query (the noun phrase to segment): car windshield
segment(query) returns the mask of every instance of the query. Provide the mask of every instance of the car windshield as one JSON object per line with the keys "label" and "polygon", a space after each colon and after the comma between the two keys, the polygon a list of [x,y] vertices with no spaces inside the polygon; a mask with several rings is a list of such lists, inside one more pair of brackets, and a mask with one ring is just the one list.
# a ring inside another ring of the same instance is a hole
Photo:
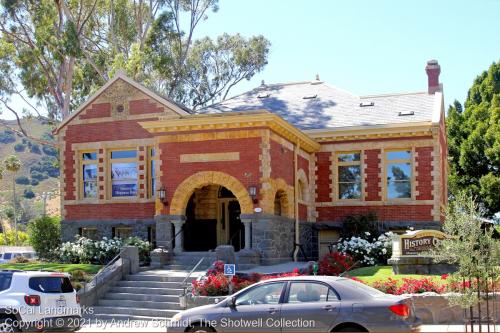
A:
{"label": "car windshield", "polygon": [[67,277],[50,277],[36,277],[30,278],[29,283],[29,287],[34,290],[44,293],[70,293],[74,291],[69,278]]}
{"label": "car windshield", "polygon": [[12,278],[13,273],[9,272],[0,272],[0,291],[3,291],[9,289],[11,284]]}
{"label": "car windshield", "polygon": [[376,289],[359,282],[355,281],[351,279],[344,279],[339,281],[339,283],[343,284],[356,289],[360,291],[368,294],[373,297],[385,295],[384,293]]}

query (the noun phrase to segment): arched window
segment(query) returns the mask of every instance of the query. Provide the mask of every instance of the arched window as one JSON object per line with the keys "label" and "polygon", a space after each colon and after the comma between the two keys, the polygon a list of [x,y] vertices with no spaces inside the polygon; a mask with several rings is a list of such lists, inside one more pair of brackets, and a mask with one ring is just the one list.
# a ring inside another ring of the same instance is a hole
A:
{"label": "arched window", "polygon": [[306,186],[303,181],[299,179],[298,182],[298,186],[297,190],[298,194],[298,200],[302,201],[306,201]]}

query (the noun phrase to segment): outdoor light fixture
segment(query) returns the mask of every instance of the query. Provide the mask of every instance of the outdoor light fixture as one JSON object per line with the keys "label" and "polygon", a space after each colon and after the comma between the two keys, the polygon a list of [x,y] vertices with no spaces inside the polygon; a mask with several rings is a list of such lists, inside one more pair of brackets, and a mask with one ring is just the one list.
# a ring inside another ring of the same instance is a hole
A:
{"label": "outdoor light fixture", "polygon": [[254,203],[256,203],[258,202],[257,195],[257,187],[255,186],[249,186],[248,189],[249,194],[253,200]]}
{"label": "outdoor light fixture", "polygon": [[162,187],[158,189],[158,197],[161,202],[165,205],[168,203],[166,199],[166,190],[162,185]]}

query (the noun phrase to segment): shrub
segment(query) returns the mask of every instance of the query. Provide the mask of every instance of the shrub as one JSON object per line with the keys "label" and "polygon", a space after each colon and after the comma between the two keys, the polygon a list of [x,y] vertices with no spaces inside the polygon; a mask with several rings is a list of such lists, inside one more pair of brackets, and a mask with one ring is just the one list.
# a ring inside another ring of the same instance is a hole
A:
{"label": "shrub", "polygon": [[46,155],[51,156],[57,157],[58,155],[58,150],[56,148],[49,146],[44,145],[43,147],[42,145],[42,150]]}
{"label": "shrub", "polygon": [[25,145],[21,143],[18,143],[14,145],[14,148],[15,152],[24,152],[26,147]]}
{"label": "shrub", "polygon": [[353,259],[349,256],[339,252],[332,252],[327,254],[320,260],[318,274],[323,275],[338,276],[350,268],[351,268],[354,263]]}
{"label": "shrub", "polygon": [[8,144],[16,141],[16,139],[13,132],[9,130],[6,130],[2,132],[4,133],[0,133],[0,143]]}
{"label": "shrub", "polygon": [[41,154],[40,146],[37,144],[36,143],[32,143],[29,148],[30,148],[30,152],[36,154]]}
{"label": "shrub", "polygon": [[[15,246],[16,244],[16,234],[14,230],[10,230],[3,233],[0,233],[0,245]],[[29,245],[28,240],[28,234],[22,231],[18,231],[17,235],[18,240],[18,244],[23,246],[25,245]]]}
{"label": "shrub", "polygon": [[16,183],[22,185],[29,185],[30,183],[30,181],[28,177],[22,176],[20,176],[15,179],[15,181]]}
{"label": "shrub", "polygon": [[40,182],[36,179],[31,179],[30,185],[31,184],[33,186],[37,186],[39,183]]}
{"label": "shrub", "polygon": [[398,281],[391,278],[386,279],[388,280],[382,281],[377,281],[373,282],[372,287],[373,287],[385,293],[390,294],[397,294],[398,290]]}
{"label": "shrub", "polygon": [[31,199],[35,197],[35,193],[30,189],[25,189],[23,195],[26,199]]}
{"label": "shrub", "polygon": [[45,174],[41,173],[38,171],[31,171],[31,177],[36,180],[41,181],[48,178],[49,177]]}
{"label": "shrub", "polygon": [[[392,232],[388,232],[377,237],[372,239],[372,241],[355,236],[345,239],[340,238],[337,247],[338,251],[346,255],[350,255],[354,260],[362,265],[367,266],[374,265],[380,263],[385,265],[392,254]],[[370,233],[365,231],[364,237],[370,237]]]}
{"label": "shrub", "polygon": [[60,219],[57,217],[45,216],[33,220],[28,223],[28,231],[30,243],[40,258],[47,259],[51,259],[56,255],[56,251],[61,243],[61,228]]}
{"label": "shrub", "polygon": [[9,263],[30,263],[31,261],[31,260],[27,258],[22,256],[17,256],[19,257],[16,257],[9,261]]}
{"label": "shrub", "polygon": [[149,242],[143,241],[133,236],[131,240],[127,239],[123,241],[119,238],[109,239],[103,236],[102,240],[95,241],[85,237],[77,236],[75,242],[67,242],[62,244],[58,251],[59,256],[62,261],[76,264],[80,263],[91,264],[106,264],[117,255],[118,255],[123,245],[133,245],[138,247],[140,254],[142,250],[143,255],[146,248],[150,248]]}
{"label": "shrub", "polygon": [[[342,237],[345,238],[350,238],[355,236],[364,235],[368,232],[372,236],[378,237],[380,234],[377,224],[377,217],[375,213],[371,212],[366,214],[357,214],[351,215],[346,217],[343,222]],[[363,236],[360,237],[364,238]]]}
{"label": "shrub", "polygon": [[123,245],[135,246],[138,248],[139,252],[140,261],[147,263],[151,262],[150,261],[150,257],[151,245],[148,241],[145,241],[138,237],[134,236],[128,238],[123,241]]}

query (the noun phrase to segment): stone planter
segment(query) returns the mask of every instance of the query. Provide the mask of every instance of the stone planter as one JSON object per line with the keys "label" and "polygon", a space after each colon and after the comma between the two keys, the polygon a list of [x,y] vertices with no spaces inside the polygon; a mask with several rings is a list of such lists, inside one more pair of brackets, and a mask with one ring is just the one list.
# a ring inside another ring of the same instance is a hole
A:
{"label": "stone planter", "polygon": [[205,305],[214,304],[215,304],[227,298],[229,296],[197,296],[190,294],[188,295],[187,296],[187,309]]}

